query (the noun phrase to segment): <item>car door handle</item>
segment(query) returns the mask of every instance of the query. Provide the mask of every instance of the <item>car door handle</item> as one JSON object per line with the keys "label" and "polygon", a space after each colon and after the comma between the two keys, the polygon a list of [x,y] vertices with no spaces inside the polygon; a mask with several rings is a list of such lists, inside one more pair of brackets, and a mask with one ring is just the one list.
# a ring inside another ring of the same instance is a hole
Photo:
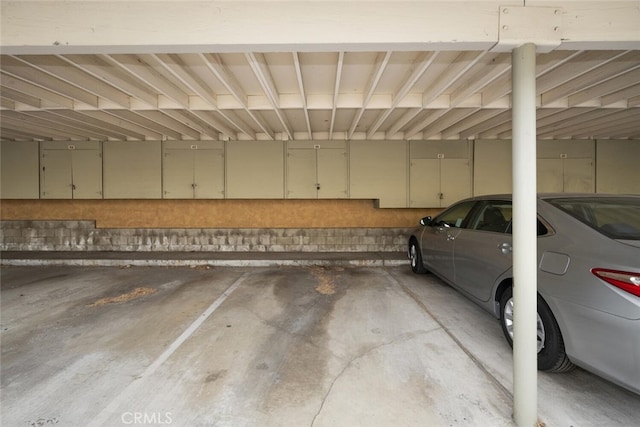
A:
{"label": "car door handle", "polygon": [[502,243],[498,245],[498,247],[502,253],[506,255],[512,252],[512,247],[510,243]]}

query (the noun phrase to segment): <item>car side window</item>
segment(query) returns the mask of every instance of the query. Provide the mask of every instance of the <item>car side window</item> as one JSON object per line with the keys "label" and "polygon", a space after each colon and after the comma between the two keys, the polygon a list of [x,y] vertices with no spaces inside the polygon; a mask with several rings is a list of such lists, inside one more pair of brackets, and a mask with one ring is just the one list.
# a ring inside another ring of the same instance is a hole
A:
{"label": "car side window", "polygon": [[510,201],[487,201],[482,203],[469,228],[476,230],[502,233],[506,233],[510,228],[512,217],[512,205]]}
{"label": "car side window", "polygon": [[477,202],[475,201],[469,201],[460,203],[449,208],[436,217],[432,222],[432,225],[441,226],[460,228],[466,228],[467,226],[469,214]]}
{"label": "car side window", "polygon": [[[538,217],[537,222],[537,235],[538,237],[546,235],[552,233],[552,232]],[[508,227],[506,231],[507,234],[512,234],[512,221],[510,221]]]}

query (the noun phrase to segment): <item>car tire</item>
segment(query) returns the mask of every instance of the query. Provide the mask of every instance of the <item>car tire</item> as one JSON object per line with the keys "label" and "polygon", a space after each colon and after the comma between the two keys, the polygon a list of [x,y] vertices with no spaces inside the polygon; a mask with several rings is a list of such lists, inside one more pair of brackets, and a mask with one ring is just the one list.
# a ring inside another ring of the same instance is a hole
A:
{"label": "car tire", "polygon": [[[550,309],[541,297],[538,295],[537,301],[538,321],[538,369],[542,371],[553,372],[566,372],[574,368],[574,364],[569,359],[565,350],[563,338],[556,320]],[[500,321],[503,332],[510,346],[513,347],[513,303],[512,288],[508,288],[501,297],[500,306]]]}
{"label": "car tire", "polygon": [[424,266],[422,261],[422,257],[419,246],[415,240],[411,240],[409,247],[409,255],[411,266],[412,271],[417,274],[425,274],[427,271]]}

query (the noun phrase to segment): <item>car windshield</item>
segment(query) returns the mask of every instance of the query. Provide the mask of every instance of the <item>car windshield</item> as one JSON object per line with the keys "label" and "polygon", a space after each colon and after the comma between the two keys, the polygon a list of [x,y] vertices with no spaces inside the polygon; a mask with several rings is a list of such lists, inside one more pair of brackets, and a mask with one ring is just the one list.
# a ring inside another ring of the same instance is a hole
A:
{"label": "car windshield", "polygon": [[616,197],[606,198],[595,197],[591,198],[569,198],[547,199],[548,202],[607,236],[615,239],[634,240],[640,240],[640,198],[626,198]]}

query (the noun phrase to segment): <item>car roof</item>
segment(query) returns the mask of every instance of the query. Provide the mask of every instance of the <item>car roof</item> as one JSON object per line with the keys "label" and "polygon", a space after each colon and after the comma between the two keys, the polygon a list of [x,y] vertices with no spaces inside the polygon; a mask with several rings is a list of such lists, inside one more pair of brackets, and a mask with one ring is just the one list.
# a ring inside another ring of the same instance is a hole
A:
{"label": "car roof", "polygon": [[[561,198],[565,199],[570,198],[613,198],[636,199],[640,198],[640,195],[630,194],[621,194],[599,193],[537,193],[537,199],[544,200]],[[502,193],[504,194],[491,194],[472,197],[464,200],[512,200],[512,194]]]}

